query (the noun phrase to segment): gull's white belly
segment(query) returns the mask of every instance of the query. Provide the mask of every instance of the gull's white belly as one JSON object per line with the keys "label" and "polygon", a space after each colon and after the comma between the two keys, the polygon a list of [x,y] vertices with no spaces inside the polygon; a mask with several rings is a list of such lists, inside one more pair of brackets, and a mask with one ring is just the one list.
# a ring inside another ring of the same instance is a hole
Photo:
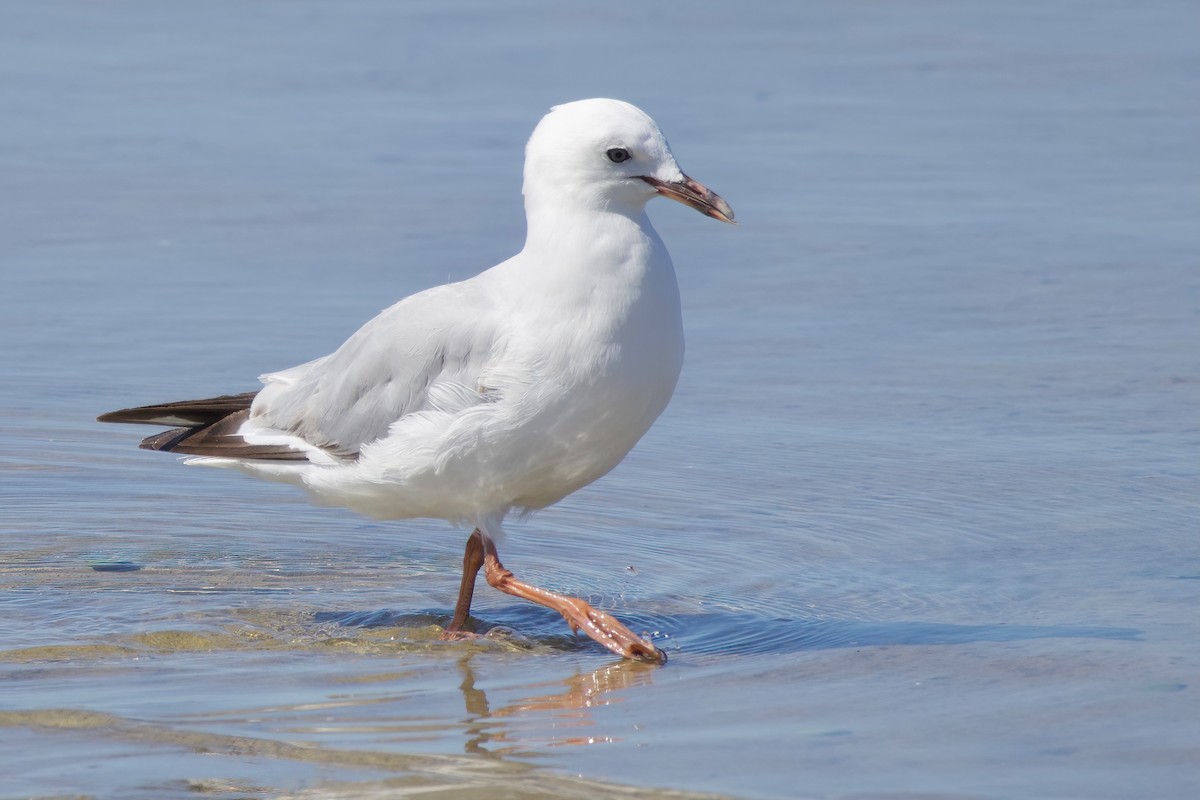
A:
{"label": "gull's white belly", "polygon": [[[644,373],[644,358],[589,382],[557,387],[537,386],[494,402],[475,405],[452,418],[397,426],[396,434],[365,450],[354,468],[307,466],[299,477],[318,502],[347,507],[380,519],[429,517],[471,521],[485,514],[546,507],[607,473],[624,458],[667,405],[678,377],[682,351],[676,359],[660,361],[651,376]],[[430,430],[441,422],[445,426],[439,431]]]}

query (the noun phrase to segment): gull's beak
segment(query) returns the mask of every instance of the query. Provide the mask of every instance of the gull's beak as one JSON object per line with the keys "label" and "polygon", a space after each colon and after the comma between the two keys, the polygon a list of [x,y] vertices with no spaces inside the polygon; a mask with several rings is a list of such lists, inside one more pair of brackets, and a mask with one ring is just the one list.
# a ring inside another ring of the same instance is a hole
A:
{"label": "gull's beak", "polygon": [[735,224],[733,211],[725,200],[698,182],[683,174],[682,181],[665,182],[649,176],[641,176],[643,180],[651,186],[660,194],[684,204],[710,217],[731,224]]}

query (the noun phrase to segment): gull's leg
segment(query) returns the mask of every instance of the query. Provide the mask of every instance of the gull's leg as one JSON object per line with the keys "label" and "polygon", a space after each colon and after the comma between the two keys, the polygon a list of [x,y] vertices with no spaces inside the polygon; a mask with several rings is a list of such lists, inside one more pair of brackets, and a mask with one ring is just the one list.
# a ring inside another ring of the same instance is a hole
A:
{"label": "gull's leg", "polygon": [[479,533],[486,579],[491,586],[505,593],[548,607],[562,614],[573,631],[583,630],[589,636],[613,652],[625,657],[658,663],[666,663],[667,655],[647,641],[636,635],[611,615],[593,608],[581,599],[552,592],[520,581],[499,560],[495,545],[488,537],[477,530],[472,539]]}
{"label": "gull's leg", "polygon": [[463,572],[457,601],[453,618],[449,625],[444,631],[448,635],[460,633],[469,616],[477,574],[484,563],[483,533],[477,528],[467,540],[463,560]]}

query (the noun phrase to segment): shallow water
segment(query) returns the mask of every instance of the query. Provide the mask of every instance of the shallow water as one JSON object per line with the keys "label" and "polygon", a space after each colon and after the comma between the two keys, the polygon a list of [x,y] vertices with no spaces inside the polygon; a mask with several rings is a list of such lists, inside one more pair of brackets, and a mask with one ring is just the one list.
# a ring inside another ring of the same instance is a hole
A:
{"label": "shallow water", "polygon": [[[0,797],[677,797],[706,791],[740,798],[978,798],[1187,796],[1200,772],[1200,468],[1200,262],[1196,10],[1188,3],[689,4],[687,14],[535,3],[195,4],[13,5],[0,29],[0,254]],[[612,475],[526,522],[512,522],[504,561],[526,579],[580,594],[654,636],[671,657],[665,668],[618,662],[548,612],[481,589],[475,611],[485,635],[468,643],[437,640],[453,606],[464,534],[438,522],[380,523],[309,505],[289,489],[184,466],[134,447],[142,430],[92,422],[113,407],[253,388],[253,376],[325,354],[371,314],[407,293],[477,272],[519,248],[521,144],[550,104],[598,94],[629,98],[663,125],[685,170],[729,199],[742,224],[733,230],[666,202],[650,209],[680,271],[690,352],[674,403],[636,451]]]}

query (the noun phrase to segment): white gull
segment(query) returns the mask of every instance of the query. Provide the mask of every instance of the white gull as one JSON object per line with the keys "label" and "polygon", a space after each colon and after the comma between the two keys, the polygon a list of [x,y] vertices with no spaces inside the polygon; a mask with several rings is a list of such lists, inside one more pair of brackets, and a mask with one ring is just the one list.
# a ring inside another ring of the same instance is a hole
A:
{"label": "white gull", "polygon": [[261,378],[265,386],[256,392],[122,410],[103,415],[101,421],[183,426],[145,439],[143,448],[186,453],[190,464],[236,468],[257,477],[299,485],[319,504],[346,507],[379,519],[429,517],[470,526],[460,593],[447,636],[465,635],[476,576],[481,567],[490,586],[559,611],[571,625],[622,656],[662,662],[666,655],[608,614],[582,601],[519,581],[500,562],[496,549],[506,514],[545,508],[609,472],[629,452],[667,405],[681,369],[684,347],[678,288],[671,258],[644,211],[647,201],[660,193],[727,223],[734,215],[724,200],[682,173],[656,123],[642,111],[621,100],[590,99],[557,106],[539,122],[526,147],[524,192],[528,231],[525,246],[517,255],[467,281],[432,288],[402,300],[369,321],[332,354]]}

